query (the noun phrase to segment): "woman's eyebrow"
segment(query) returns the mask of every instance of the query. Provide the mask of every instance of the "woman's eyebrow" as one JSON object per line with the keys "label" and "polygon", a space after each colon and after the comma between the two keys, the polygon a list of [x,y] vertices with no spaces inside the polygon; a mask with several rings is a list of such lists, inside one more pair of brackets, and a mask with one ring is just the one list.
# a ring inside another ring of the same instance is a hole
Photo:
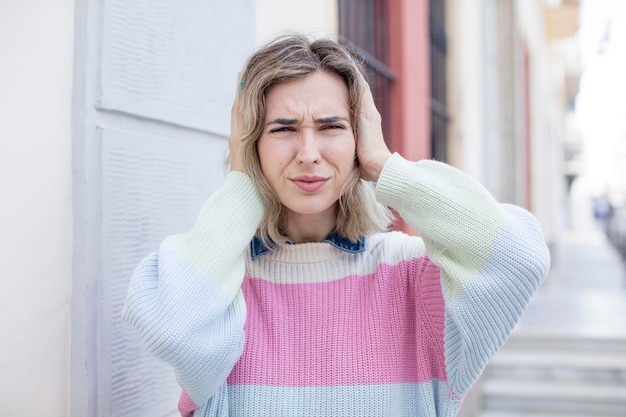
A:
{"label": "woman's eyebrow", "polygon": [[[340,121],[349,123],[350,121],[348,118],[339,116],[331,116],[319,118],[314,120],[315,123],[322,124],[327,124],[340,122]],[[297,119],[278,118],[273,120],[266,123],[266,126],[274,124],[280,124],[278,125],[288,126],[296,124],[300,121]]]}
{"label": "woman's eyebrow", "polygon": [[338,116],[331,116],[329,117],[320,118],[313,120],[317,123],[323,124],[334,123],[341,121],[348,122],[349,124],[350,120],[349,119],[344,117]]}
{"label": "woman's eyebrow", "polygon": [[293,125],[299,122],[298,121],[297,119],[278,118],[278,119],[273,120],[266,123],[266,125],[277,124],[285,126]]}

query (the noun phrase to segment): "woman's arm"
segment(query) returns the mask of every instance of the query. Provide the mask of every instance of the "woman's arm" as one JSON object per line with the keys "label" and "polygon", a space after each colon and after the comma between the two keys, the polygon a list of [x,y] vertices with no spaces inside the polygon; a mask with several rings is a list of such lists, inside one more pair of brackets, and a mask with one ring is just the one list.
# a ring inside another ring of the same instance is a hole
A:
{"label": "woman's arm", "polygon": [[444,346],[448,382],[456,396],[462,396],[467,392],[494,353],[502,346],[533,294],[548,273],[550,258],[542,232],[535,218],[528,212],[516,206],[498,204],[487,190],[470,177],[449,165],[429,160],[410,162],[396,154],[391,155],[384,142],[379,115],[367,84],[362,79],[363,91],[357,149],[362,178],[377,182],[376,191],[378,200],[397,210],[404,220],[419,231],[425,243],[429,257],[440,269],[442,290],[445,303]]}
{"label": "woman's arm", "polygon": [[244,340],[245,304],[241,289],[244,273],[247,248],[259,225],[263,214],[263,206],[259,193],[251,178],[244,173],[240,162],[237,102],[234,103],[230,145],[232,171],[228,174],[222,187],[213,194],[203,206],[191,231],[185,234],[166,237],[157,252],[146,257],[136,269],[131,279],[123,315],[126,320],[136,327],[148,350],[174,367],[179,381],[196,405],[204,404],[223,384],[242,352]]}
{"label": "woman's arm", "polygon": [[498,204],[484,188],[468,176],[448,165],[434,161],[424,160],[416,163],[407,161],[395,153],[385,164],[377,185],[377,196],[380,201],[396,209],[406,222],[419,231],[425,243],[429,258],[440,267],[445,309],[444,343],[448,380],[457,395],[463,395],[471,386],[492,356],[503,344],[534,293],[548,272],[550,259],[542,232],[535,218],[528,212],[516,206]]}
{"label": "woman's arm", "polygon": [[158,252],[145,258],[136,269],[131,279],[123,317],[137,329],[148,350],[174,367],[180,383],[187,391],[196,404],[203,404],[223,383],[242,352],[244,339],[243,327],[245,322],[246,308],[241,289],[244,273],[246,250],[261,220],[262,205],[255,187],[247,174],[232,172],[227,176],[224,186],[212,195],[203,207],[195,225],[189,233],[168,237],[162,243]]}

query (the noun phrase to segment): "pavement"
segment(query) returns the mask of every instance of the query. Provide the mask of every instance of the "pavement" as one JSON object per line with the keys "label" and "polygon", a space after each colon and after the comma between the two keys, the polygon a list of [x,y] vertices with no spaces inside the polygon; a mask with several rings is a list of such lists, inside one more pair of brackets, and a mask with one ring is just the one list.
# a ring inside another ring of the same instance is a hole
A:
{"label": "pavement", "polygon": [[609,242],[601,227],[591,219],[585,226],[561,232],[551,247],[552,261],[550,273],[531,301],[505,346],[492,360],[480,384],[477,403],[462,416],[501,417],[626,416],[626,358],[623,351],[626,346],[626,267],[618,253]]}
{"label": "pavement", "polygon": [[552,266],[548,277],[531,302],[516,329],[516,333],[528,333],[560,336],[614,338],[626,338],[626,267],[616,250],[611,246],[603,232],[598,228],[582,230],[566,231],[560,234],[552,249]]}
{"label": "pavement", "polygon": [[604,225],[593,218],[591,200],[586,195],[574,194],[570,202],[569,225],[557,235],[551,249],[552,261],[550,273],[541,288],[539,289],[517,327],[516,332],[547,334],[554,336],[593,337],[626,339],[626,266],[619,254],[610,243],[604,232]]}
{"label": "pavement", "polygon": [[463,417],[553,417],[626,416],[626,358],[624,354],[626,346],[626,265],[603,232],[603,226],[593,218],[589,199],[576,196],[571,202],[568,223],[553,239],[551,249],[552,263],[548,277],[533,298],[503,349],[493,358],[484,374],[468,395],[459,415]]}

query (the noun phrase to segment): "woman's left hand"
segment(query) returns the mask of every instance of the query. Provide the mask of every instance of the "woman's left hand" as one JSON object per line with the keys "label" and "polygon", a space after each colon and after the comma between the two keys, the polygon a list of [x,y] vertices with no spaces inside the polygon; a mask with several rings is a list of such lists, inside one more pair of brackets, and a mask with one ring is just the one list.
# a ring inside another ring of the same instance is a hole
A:
{"label": "woman's left hand", "polygon": [[235,95],[235,99],[231,111],[231,130],[229,138],[229,159],[231,171],[237,171],[246,172],[245,167],[241,153],[242,143],[241,136],[242,138],[242,118],[240,112],[239,97],[240,93],[238,90]]}
{"label": "woman's left hand", "polygon": [[358,137],[356,150],[359,163],[361,178],[370,181],[376,182],[385,163],[391,154],[384,139],[382,128],[382,118],[375,105],[374,100],[369,85],[365,79],[361,76],[362,95]]}

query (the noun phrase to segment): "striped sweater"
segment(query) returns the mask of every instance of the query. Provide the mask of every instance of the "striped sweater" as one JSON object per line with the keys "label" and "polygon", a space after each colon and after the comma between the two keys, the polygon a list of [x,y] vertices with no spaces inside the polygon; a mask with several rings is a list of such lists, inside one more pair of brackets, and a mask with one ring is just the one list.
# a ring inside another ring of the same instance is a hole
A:
{"label": "striped sweater", "polygon": [[395,153],[386,163],[376,186],[377,199],[396,211],[421,234],[421,238],[393,231],[367,237],[357,250],[347,250],[327,242],[293,244],[252,257],[249,246],[264,214],[262,201],[249,175],[231,171],[222,187],[208,199],[190,233],[165,238],[157,252],[145,258],[132,276],[123,315],[137,329],[149,350],[172,365],[184,390],[179,406],[183,416],[456,416],[463,398],[495,352],[501,347],[549,269],[549,254],[535,217],[519,207],[496,203],[492,196],[471,178],[448,165],[432,161],[408,162]]}

